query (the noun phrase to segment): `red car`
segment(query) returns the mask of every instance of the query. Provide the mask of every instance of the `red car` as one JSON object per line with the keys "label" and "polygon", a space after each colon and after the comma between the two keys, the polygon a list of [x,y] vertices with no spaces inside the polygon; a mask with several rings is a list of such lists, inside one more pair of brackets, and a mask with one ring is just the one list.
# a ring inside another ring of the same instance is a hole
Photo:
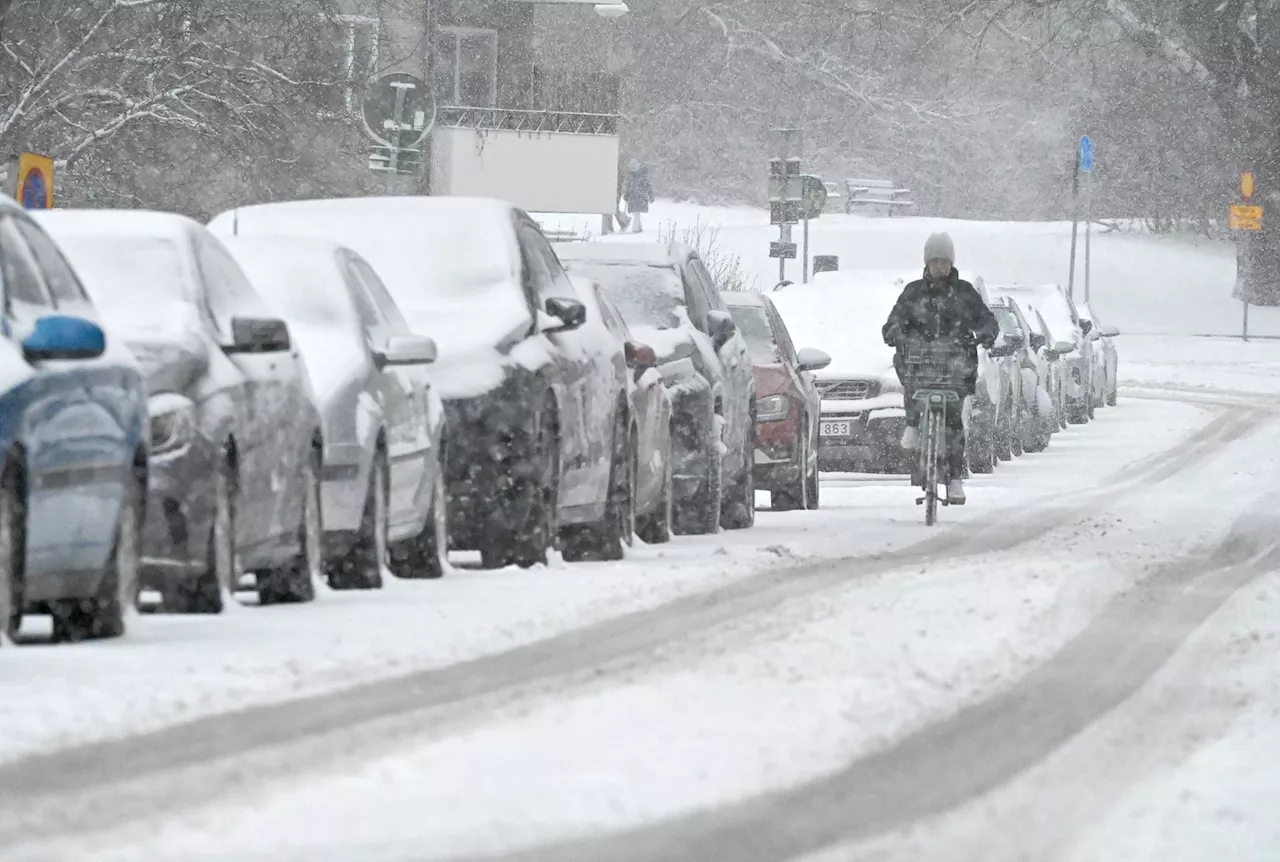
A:
{"label": "red car", "polygon": [[762,294],[725,292],[723,296],[736,325],[746,342],[753,363],[757,398],[756,409],[754,476],[755,488],[771,492],[773,510],[817,509],[819,505],[818,434],[820,397],[810,372],[830,365],[831,356],[810,347],[796,351],[784,322],[769,298]]}

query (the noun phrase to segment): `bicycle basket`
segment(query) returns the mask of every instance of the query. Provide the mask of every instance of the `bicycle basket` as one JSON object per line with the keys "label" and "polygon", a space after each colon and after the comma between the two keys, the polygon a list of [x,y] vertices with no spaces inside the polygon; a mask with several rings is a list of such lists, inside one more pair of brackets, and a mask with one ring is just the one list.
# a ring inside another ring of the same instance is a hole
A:
{"label": "bicycle basket", "polygon": [[912,340],[906,343],[904,352],[905,380],[915,389],[960,390],[965,387],[968,370],[966,352],[958,346],[950,343]]}

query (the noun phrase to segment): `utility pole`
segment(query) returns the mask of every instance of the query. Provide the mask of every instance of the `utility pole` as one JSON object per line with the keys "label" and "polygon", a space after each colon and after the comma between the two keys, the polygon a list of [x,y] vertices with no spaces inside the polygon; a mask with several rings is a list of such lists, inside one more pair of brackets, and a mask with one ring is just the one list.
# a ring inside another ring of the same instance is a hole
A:
{"label": "utility pole", "polygon": [[768,185],[771,219],[771,224],[779,225],[779,240],[770,243],[770,257],[779,259],[779,281],[786,281],[786,260],[797,258],[797,249],[791,233],[792,226],[800,222],[803,194],[803,181],[800,173],[802,140],[802,132],[797,129],[774,129],[774,150],[778,155],[770,159]]}

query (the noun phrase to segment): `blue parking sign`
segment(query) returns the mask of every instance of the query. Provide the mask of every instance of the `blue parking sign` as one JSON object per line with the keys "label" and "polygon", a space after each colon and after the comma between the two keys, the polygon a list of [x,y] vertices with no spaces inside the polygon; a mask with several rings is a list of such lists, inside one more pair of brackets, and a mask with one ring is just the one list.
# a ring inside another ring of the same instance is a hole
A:
{"label": "blue parking sign", "polygon": [[1092,142],[1088,135],[1081,136],[1079,147],[1079,162],[1081,170],[1086,172],[1090,172],[1094,165],[1094,152]]}

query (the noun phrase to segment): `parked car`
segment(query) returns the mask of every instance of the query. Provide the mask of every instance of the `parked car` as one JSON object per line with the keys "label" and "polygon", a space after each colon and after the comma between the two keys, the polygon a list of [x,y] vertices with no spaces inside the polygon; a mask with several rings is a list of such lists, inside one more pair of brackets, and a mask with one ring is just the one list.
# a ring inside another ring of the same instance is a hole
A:
{"label": "parked car", "polygon": [[757,397],[755,456],[755,487],[770,492],[773,510],[818,509],[820,502],[818,455],[818,437],[821,403],[812,372],[827,367],[832,360],[828,354],[813,348],[796,349],[785,324],[771,300],[763,294],[725,292],[724,297],[739,330],[745,338],[753,364]]}
{"label": "parked car", "polygon": [[6,370],[0,393],[0,441],[5,455],[0,471],[0,642],[15,635],[26,612],[51,614],[55,641],[121,636],[137,594],[140,536],[146,503],[148,446],[146,392],[139,366],[125,346],[106,337],[95,309],[73,268],[47,234],[11,199],[0,195],[0,291],[4,296],[0,326],[0,363]]}
{"label": "parked car", "polygon": [[1094,407],[1116,406],[1118,391],[1118,356],[1113,338],[1120,334],[1117,327],[1102,323],[1087,303],[1078,303],[1077,309],[1083,322],[1088,322],[1091,327],[1088,337],[1094,344],[1095,365],[1094,384]]}
{"label": "parked car", "polygon": [[588,323],[598,319],[623,347],[627,372],[626,379],[634,454],[634,466],[632,471],[635,532],[646,544],[669,543],[672,533],[674,505],[672,439],[672,403],[657,367],[657,358],[653,348],[636,339],[621,313],[596,282],[574,279],[588,307]]}
{"label": "parked car", "polygon": [[434,338],[440,354],[428,373],[445,406],[448,456],[447,476],[450,548],[479,551],[486,568],[545,563],[563,527],[578,534],[571,548],[583,549],[586,536],[603,552],[617,544],[625,499],[613,491],[622,483],[626,418],[618,408],[625,403],[619,345],[579,332],[587,312],[542,232],[527,214],[505,202],[478,198],[405,196],[297,201],[256,205],[220,214],[210,227],[223,235],[309,235],[341,244],[361,254],[377,271],[415,334]]}
{"label": "parked car", "polygon": [[1048,364],[1053,385],[1051,396],[1054,401],[1059,430],[1065,430],[1069,424],[1067,415],[1066,380],[1068,372],[1063,359],[1075,350],[1075,345],[1056,336],[1038,309],[1029,303],[1025,307],[1034,316],[1039,334],[1033,334],[1032,339],[1033,346],[1039,344],[1038,351]]}
{"label": "parked car", "polygon": [[322,572],[321,474],[324,442],[304,363],[285,322],[271,311],[221,242],[198,223],[176,214],[130,210],[51,210],[35,215],[63,247],[103,314],[110,334],[119,337],[140,360],[149,396],[151,454],[142,585],[161,592],[166,607],[177,612],[220,613],[243,572],[255,572],[258,597],[263,604],[310,601]]}
{"label": "parked car", "polygon": [[[969,469],[974,473],[984,474],[992,472],[997,464],[1022,453],[1021,441],[1015,432],[1021,421],[1021,376],[1012,355],[1013,347],[1003,340],[990,350],[979,346],[976,350],[978,371],[974,394],[963,403],[966,429],[966,453]],[[970,281],[985,301],[990,301],[982,276],[970,276]]]}
{"label": "parked car", "polygon": [[[727,529],[749,528],[754,522],[754,419],[756,407],[753,376],[747,349],[715,283],[694,249],[682,244],[644,244],[617,242],[568,242],[557,245],[557,251],[572,273],[598,281],[638,337],[654,348],[674,405],[676,524],[677,532],[709,533],[721,526]],[[680,360],[691,359],[694,380]]]}
{"label": "parked car", "polygon": [[894,349],[885,345],[880,331],[906,283],[919,275],[873,271],[839,271],[816,274],[808,285],[795,285],[769,295],[796,341],[821,348],[833,358],[830,364],[813,374],[820,399],[818,450],[819,468],[824,471],[907,473],[912,469],[915,460],[899,445],[905,426],[903,390],[893,365]]}
{"label": "parked car", "polygon": [[1049,394],[1051,390],[1056,392],[1049,363],[1041,351],[1032,346],[1032,334],[1036,332],[1015,300],[1000,296],[991,298],[988,304],[1000,325],[1002,337],[1011,350],[1021,378],[1020,390],[1021,420],[1016,430],[1022,449],[1027,452],[1041,452],[1048,446],[1052,434],[1059,429],[1055,403]]}
{"label": "parked car", "polygon": [[1065,291],[1058,285],[1003,285],[989,290],[998,295],[1010,296],[1033,306],[1041,312],[1056,338],[1070,342],[1074,345],[1074,350],[1064,358],[1064,401],[1066,420],[1073,425],[1087,423],[1093,414],[1093,398],[1094,356],[1091,342],[1087,336],[1092,327],[1087,323],[1082,323],[1074,304]]}
{"label": "parked car", "polygon": [[381,588],[383,566],[402,578],[437,578],[444,574],[447,545],[447,509],[443,469],[443,406],[427,379],[426,366],[436,359],[436,344],[426,336],[414,335],[378,276],[364,259],[349,249],[317,239],[285,237],[234,237],[223,240],[252,283],[274,311],[288,323],[291,334],[302,351],[322,421],[323,449],[323,503],[327,583],[334,589]]}

